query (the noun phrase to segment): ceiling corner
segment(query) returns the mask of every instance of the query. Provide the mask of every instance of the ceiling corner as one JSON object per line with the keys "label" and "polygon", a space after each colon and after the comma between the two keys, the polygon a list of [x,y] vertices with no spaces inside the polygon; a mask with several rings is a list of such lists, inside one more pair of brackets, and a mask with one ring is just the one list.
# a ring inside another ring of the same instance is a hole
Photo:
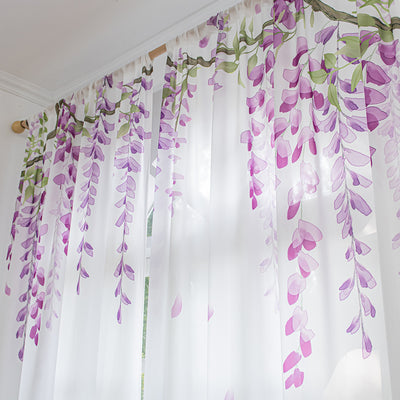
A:
{"label": "ceiling corner", "polygon": [[0,70],[0,90],[4,91],[25,99],[31,102],[44,107],[44,108],[50,105],[53,101],[53,97],[51,92],[30,82],[9,73],[4,71]]}

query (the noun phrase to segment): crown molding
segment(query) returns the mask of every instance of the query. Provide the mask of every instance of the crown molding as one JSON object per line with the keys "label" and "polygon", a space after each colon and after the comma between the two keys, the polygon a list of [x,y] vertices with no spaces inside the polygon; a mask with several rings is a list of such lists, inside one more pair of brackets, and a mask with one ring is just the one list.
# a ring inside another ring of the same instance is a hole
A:
{"label": "crown molding", "polygon": [[51,92],[41,87],[23,79],[4,71],[0,71],[0,90],[4,91],[25,99],[31,102],[39,105],[45,108],[53,103],[54,98]]}
{"label": "crown molding", "polygon": [[[45,108],[62,98],[66,97],[85,87],[106,75],[111,73],[117,70],[154,49],[184,33],[203,23],[210,17],[239,3],[242,0],[218,0],[212,2],[206,6],[188,16],[172,26],[158,33],[138,46],[87,75],[77,80],[72,81],[52,91],[44,88],[11,74],[0,70],[0,89],[25,99],[41,106]],[[159,91],[162,87],[163,73],[155,75],[154,89]],[[152,64],[158,64],[155,60]]]}

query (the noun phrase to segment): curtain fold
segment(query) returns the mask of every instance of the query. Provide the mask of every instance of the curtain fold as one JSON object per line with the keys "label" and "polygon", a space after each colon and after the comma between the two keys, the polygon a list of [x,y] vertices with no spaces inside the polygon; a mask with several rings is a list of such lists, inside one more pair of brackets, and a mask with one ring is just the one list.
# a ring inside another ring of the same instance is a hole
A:
{"label": "curtain fold", "polygon": [[[390,352],[397,334],[396,307],[389,305],[397,298],[398,280],[393,249],[397,247],[395,204],[387,192],[390,187],[397,203],[397,168],[382,165],[397,162],[396,103],[390,96],[397,87],[397,24],[393,4],[362,2],[278,1],[270,2],[246,2],[215,17],[169,44],[160,126],[158,174],[156,184],[145,379],[145,398],[203,399],[286,398],[321,399],[392,398],[388,352],[393,374],[398,368],[396,356]],[[389,216],[385,202],[394,210]],[[391,234],[383,227],[391,224]]]}
{"label": "curtain fold", "polygon": [[68,399],[111,398],[141,398],[143,308],[146,249],[147,189],[149,177],[152,99],[152,70],[148,59],[140,59],[56,105],[55,111],[49,110],[30,121],[28,144],[12,231],[12,244],[9,248],[6,293],[12,301],[2,322],[16,331],[17,340],[11,344],[12,353],[23,361],[10,368],[8,357],[2,357],[1,379],[2,397],[26,399],[47,398]]}
{"label": "curtain fold", "polygon": [[[8,253],[1,315],[0,397],[10,399],[124,399],[165,400],[322,399],[398,399],[400,386],[396,377],[400,367],[399,279],[398,254],[400,246],[399,97],[399,5],[392,1],[251,0],[236,5],[168,43],[159,126],[152,126],[154,101],[151,62],[146,56],[107,76],[31,120]],[[157,146],[157,162],[151,159]]]}

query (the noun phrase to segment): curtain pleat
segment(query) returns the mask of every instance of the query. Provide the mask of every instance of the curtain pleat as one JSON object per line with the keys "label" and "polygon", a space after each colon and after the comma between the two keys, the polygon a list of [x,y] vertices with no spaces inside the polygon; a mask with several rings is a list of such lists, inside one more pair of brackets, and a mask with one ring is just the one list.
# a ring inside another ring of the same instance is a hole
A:
{"label": "curtain pleat", "polygon": [[20,192],[12,232],[13,242],[9,250],[9,275],[5,293],[14,299],[13,314],[8,316],[7,323],[15,329],[19,346],[20,372],[1,370],[2,387],[8,398],[49,399],[129,398],[141,396],[143,309],[145,280],[147,199],[152,123],[152,70],[148,59],[140,59],[56,105],[55,110],[49,110],[30,121],[29,143],[20,184]]}
{"label": "curtain pleat", "polygon": [[[396,399],[400,394],[396,374],[400,366],[398,339],[400,332],[398,297],[400,286],[397,258],[400,246],[399,91],[399,5],[392,1],[251,0],[236,5],[168,43],[159,126],[152,126],[154,101],[151,62],[146,56],[107,76],[31,119],[7,257],[5,289],[2,295],[1,318],[0,398],[14,399],[141,399],[147,400],[340,399]],[[157,161],[151,159],[157,147]]]}
{"label": "curtain pleat", "polygon": [[[396,125],[390,114],[389,86],[394,90],[397,45],[389,25],[391,18],[386,5],[357,2],[277,1],[271,3],[247,2],[215,17],[169,44],[160,126],[159,157],[153,229],[154,243],[151,259],[148,339],[146,353],[145,398],[203,399],[282,398],[316,399],[391,398],[389,360],[395,371],[396,357],[388,353],[387,337],[393,341],[394,307],[385,323],[385,311],[397,290],[395,266],[387,276],[385,257],[395,260],[392,248],[389,255],[379,245],[386,235],[376,217],[388,211],[380,208],[381,175],[387,175],[378,163],[397,157],[397,145],[378,152],[377,143],[387,135],[394,142]],[[386,187],[396,188],[396,172],[392,167]],[[398,240],[393,231],[393,249]]]}

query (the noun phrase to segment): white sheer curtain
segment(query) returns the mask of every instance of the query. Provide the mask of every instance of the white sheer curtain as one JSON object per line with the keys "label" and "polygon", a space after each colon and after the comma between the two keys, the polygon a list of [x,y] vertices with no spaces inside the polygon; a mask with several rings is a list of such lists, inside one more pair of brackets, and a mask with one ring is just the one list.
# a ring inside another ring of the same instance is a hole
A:
{"label": "white sheer curtain", "polygon": [[396,214],[398,175],[398,43],[389,28],[382,30],[394,14],[393,3],[389,13],[384,5],[373,6],[363,2],[276,1],[267,3],[248,2],[210,19],[207,23],[169,43],[160,128],[158,173],[156,183],[145,378],[145,399],[351,399],[385,399],[396,398],[396,380],[399,329],[397,320],[399,284],[396,254],[399,226]]}
{"label": "white sheer curtain", "polygon": [[57,114],[51,109],[31,120],[26,156],[20,184],[21,195],[18,199],[12,232],[13,242],[9,249],[6,294],[2,300],[2,336],[0,371],[0,398],[5,399],[128,399],[141,397],[144,272],[146,260],[146,222],[151,130],[152,90],[151,66],[148,59],[140,59],[56,105]]}
{"label": "white sheer curtain", "polygon": [[[153,110],[152,67],[145,56],[32,119],[13,224],[0,310],[0,398],[27,400],[140,399],[143,387],[145,400],[395,399],[400,396],[399,302],[400,201],[399,124],[400,106],[399,5],[389,1],[273,0],[264,2],[248,1],[220,14],[169,43],[161,109],[153,205],[151,174],[151,138]],[[146,246],[151,247],[148,310],[145,302]],[[148,214],[154,204],[151,242],[146,240]]]}

